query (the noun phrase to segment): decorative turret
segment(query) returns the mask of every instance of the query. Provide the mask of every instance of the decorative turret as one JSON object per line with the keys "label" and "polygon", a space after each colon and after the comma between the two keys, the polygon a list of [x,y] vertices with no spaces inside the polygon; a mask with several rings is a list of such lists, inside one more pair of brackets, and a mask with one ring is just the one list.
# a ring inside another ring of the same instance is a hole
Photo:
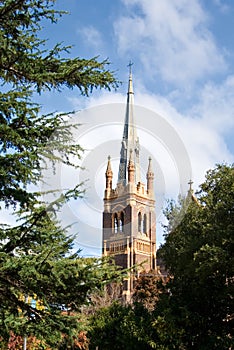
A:
{"label": "decorative turret", "polygon": [[130,156],[130,152],[132,149],[132,160],[134,164],[135,168],[135,177],[134,182],[137,184],[140,180],[140,173],[139,150],[139,140],[136,131],[134,121],[134,96],[132,78],[132,72],[131,67],[133,63],[129,62],[129,79],[127,97],[127,104],[126,109],[124,129],[123,133],[122,144],[120,154],[120,159],[118,179],[118,183],[125,186],[127,183],[127,179],[128,163]]}
{"label": "decorative turret", "polygon": [[149,161],[148,168],[146,176],[147,182],[147,190],[148,194],[153,195],[154,191],[153,190],[154,174],[152,166],[152,161],[151,157],[149,157]]}
{"label": "decorative turret", "polygon": [[130,154],[128,166],[128,182],[130,183],[134,183],[135,181],[135,167],[132,157],[132,150],[130,150]]}
{"label": "decorative turret", "polygon": [[111,160],[110,162],[111,157],[109,156],[108,156],[108,160],[107,167],[105,175],[106,175],[106,189],[112,190],[112,184],[113,174],[111,166]]}

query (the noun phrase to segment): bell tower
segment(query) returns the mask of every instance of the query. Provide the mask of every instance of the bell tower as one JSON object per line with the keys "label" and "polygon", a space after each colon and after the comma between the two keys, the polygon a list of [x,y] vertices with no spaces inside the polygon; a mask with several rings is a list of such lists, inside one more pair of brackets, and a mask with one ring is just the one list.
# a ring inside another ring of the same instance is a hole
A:
{"label": "bell tower", "polygon": [[[128,67],[130,68],[125,119],[120,155],[120,159],[117,186],[113,188],[112,180],[113,175],[110,155],[108,158],[106,173],[106,185],[104,197],[103,226],[103,256],[113,256],[116,264],[124,268],[130,268],[137,264],[141,264],[140,269],[148,270],[156,268],[156,220],[155,209],[154,186],[154,175],[151,158],[149,158],[148,168],[146,176],[147,185],[141,182],[140,165],[140,150],[139,141],[134,121],[134,103],[133,99],[134,95],[133,90],[131,62]],[[130,274],[123,287],[123,296],[126,301],[130,301],[134,286],[134,280],[139,271],[135,271]]]}

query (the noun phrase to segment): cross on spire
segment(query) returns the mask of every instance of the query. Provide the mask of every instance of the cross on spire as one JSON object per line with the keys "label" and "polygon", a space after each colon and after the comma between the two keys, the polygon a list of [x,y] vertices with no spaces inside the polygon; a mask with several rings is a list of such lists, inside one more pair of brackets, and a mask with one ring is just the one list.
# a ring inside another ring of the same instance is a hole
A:
{"label": "cross on spire", "polygon": [[132,72],[132,66],[134,63],[130,60],[128,65],[126,66],[129,67],[129,74],[133,73]]}
{"label": "cross on spire", "polygon": [[188,183],[189,187],[189,191],[192,191],[192,186],[193,182],[190,178],[190,181]]}

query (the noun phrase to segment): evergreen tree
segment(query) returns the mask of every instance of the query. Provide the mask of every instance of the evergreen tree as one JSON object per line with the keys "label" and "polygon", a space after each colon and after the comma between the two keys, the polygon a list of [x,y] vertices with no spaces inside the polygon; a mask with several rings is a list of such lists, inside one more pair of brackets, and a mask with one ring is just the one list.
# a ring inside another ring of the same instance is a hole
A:
{"label": "evergreen tree", "polygon": [[[198,194],[198,202],[192,202],[178,225],[174,226],[173,222],[169,222],[169,227],[175,228],[167,233],[165,242],[160,253],[168,270],[173,277],[167,285],[169,292],[166,300],[164,295],[156,310],[158,317],[157,327],[164,322],[175,330],[180,331],[179,340],[183,349],[231,349],[233,345],[233,324],[234,320],[233,313],[234,306],[233,302],[234,248],[233,236],[234,228],[234,166],[219,165],[207,173],[206,180],[201,186],[201,190]],[[172,216],[168,217],[173,220]]]}
{"label": "evergreen tree", "polygon": [[[95,88],[111,88],[117,86],[115,78],[106,67],[107,61],[100,62],[96,59],[63,58],[63,53],[67,53],[69,48],[58,45],[48,50],[46,41],[40,38],[42,21],[47,20],[55,24],[63,12],[54,11],[55,0],[0,0],[0,77],[2,89],[0,93],[0,199],[2,206],[17,211],[18,222],[13,226],[0,225],[0,332],[1,348],[4,349],[12,331],[16,336],[32,335],[45,340],[52,348],[66,337],[73,339],[77,336],[79,325],[76,314],[82,304],[88,301],[90,293],[112,279],[117,274],[114,267],[109,265],[107,261],[99,259],[80,259],[77,253],[72,253],[73,237],[69,236],[56,220],[56,212],[61,205],[73,198],[78,198],[83,190],[80,185],[64,193],[52,203],[46,205],[38,192],[32,190],[42,179],[43,170],[49,160],[55,170],[57,161],[75,167],[82,154],[82,149],[71,141],[72,131],[69,122],[64,124],[64,115],[58,114],[42,115],[40,105],[34,103],[33,96],[52,90],[60,90],[64,87],[71,89],[77,87],[83,95],[87,95]],[[73,164],[71,158],[75,159]]]}

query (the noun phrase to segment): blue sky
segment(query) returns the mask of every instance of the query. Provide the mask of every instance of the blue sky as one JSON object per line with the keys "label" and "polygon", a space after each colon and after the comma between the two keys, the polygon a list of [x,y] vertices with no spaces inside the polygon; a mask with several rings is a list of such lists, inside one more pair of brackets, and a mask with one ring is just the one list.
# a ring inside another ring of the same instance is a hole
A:
{"label": "blue sky", "polygon": [[[105,181],[104,176],[106,160],[109,153],[119,151],[122,134],[122,125],[106,133],[99,128],[94,115],[97,110],[101,111],[100,123],[104,123],[104,114],[110,112],[112,102],[125,106],[128,75],[127,65],[130,59],[134,62],[133,69],[135,100],[136,105],[146,109],[140,117],[140,140],[143,156],[149,151],[153,156],[155,168],[155,184],[157,200],[160,204],[158,211],[158,246],[163,240],[163,234],[160,226],[162,219],[161,210],[168,198],[176,198],[181,190],[181,174],[184,168],[179,165],[179,176],[173,168],[173,164],[178,167],[178,157],[173,157],[173,142],[180,139],[190,159],[191,167],[190,176],[194,182],[195,191],[204,179],[205,172],[217,163],[232,163],[234,159],[234,38],[234,4],[232,0],[98,0],[57,0],[57,8],[69,11],[56,25],[46,25],[42,34],[48,40],[48,45],[59,42],[73,46],[70,55],[89,58],[99,55],[100,60],[108,58],[110,62],[110,69],[115,71],[116,76],[122,83],[117,91],[95,91],[89,98],[81,97],[78,90],[42,94],[39,99],[45,112],[58,111],[84,110],[95,112],[86,120],[92,131],[83,130],[84,134],[77,136],[80,143],[84,142],[83,146],[90,149],[84,155],[84,164],[92,167],[83,175],[69,174],[64,169],[63,178],[58,180],[66,187],[75,178],[91,177],[88,188],[95,189],[95,193],[88,190],[84,200],[65,208],[61,215],[66,225],[74,222],[74,229],[78,234],[78,245],[82,247],[84,255],[100,255],[101,234],[102,202]],[[159,129],[155,132],[154,128],[158,125],[156,114],[163,118],[165,130],[170,127],[174,130],[172,143],[169,147],[170,136],[163,140]],[[118,122],[124,120],[124,114],[119,108]],[[101,154],[99,159],[95,154],[94,149]],[[155,134],[155,138],[150,139],[151,131]],[[111,144],[113,138],[118,141],[115,145]],[[112,116],[108,128],[114,123]],[[155,114],[155,123],[152,115],[150,110]],[[118,161],[114,155],[116,169]],[[79,120],[88,116],[80,115]],[[98,165],[98,169],[94,169],[94,164]],[[168,156],[168,163],[163,163]]]}
{"label": "blue sky", "polygon": [[65,90],[59,94],[45,94],[39,99],[48,110],[62,110],[79,109],[97,104],[106,100],[110,102],[113,95],[119,96],[113,98],[113,103],[120,100],[119,94],[123,95],[123,102],[125,101],[128,73],[126,67],[130,59],[133,63],[135,103],[155,109],[154,103],[161,105],[160,114],[165,107],[165,118],[168,113],[178,129],[183,128],[191,142],[194,137],[198,143],[199,133],[193,130],[201,125],[203,131],[207,130],[209,135],[216,144],[217,149],[210,150],[208,167],[216,162],[233,161],[234,143],[232,136],[233,130],[233,109],[234,61],[234,39],[232,34],[234,30],[234,3],[230,0],[195,0],[191,1],[185,0],[121,0],[110,1],[106,0],[93,1],[71,0],[57,0],[57,7],[69,11],[70,15],[66,15],[55,25],[46,27],[44,35],[48,38],[51,44],[60,41],[74,46],[71,51],[71,55],[89,58],[99,54],[100,59],[108,58],[111,63],[110,69],[116,72],[116,76],[123,83],[116,93],[95,92],[89,100],[82,98],[77,90],[69,91]]}
{"label": "blue sky", "polygon": [[[233,38],[231,34],[234,26],[233,17],[234,5],[229,1],[219,0],[195,1],[155,1],[151,0],[135,1],[120,0],[110,1],[100,0],[96,2],[92,1],[66,0],[68,1],[57,0],[57,8],[69,10],[70,14],[62,18],[57,25],[45,27],[45,35],[51,43],[59,41],[73,45],[72,54],[87,58],[99,55],[101,59],[109,58],[113,70],[121,81],[126,81],[126,64],[131,58],[134,62],[134,77],[141,83],[148,93],[158,94],[168,98],[176,105],[185,110],[190,109],[196,99],[200,99],[201,89],[208,83],[223,84],[226,78],[232,75],[233,69]],[[124,93],[126,88],[124,84],[119,91]],[[66,101],[61,101],[61,108],[65,106]]]}
{"label": "blue sky", "polygon": [[[130,59],[134,62],[133,69],[135,100],[136,105],[143,107],[161,116],[174,130],[173,139],[179,138],[182,142],[191,162],[190,176],[194,182],[194,190],[198,189],[199,185],[204,179],[207,170],[222,162],[232,163],[234,158],[234,41],[232,33],[234,32],[234,5],[233,1],[217,0],[118,0],[114,1],[102,0],[97,1],[59,0],[57,4],[58,8],[66,10],[71,13],[63,17],[57,25],[44,28],[50,44],[60,41],[73,45],[71,52],[73,56],[88,58],[99,55],[100,59],[108,58],[111,64],[110,69],[116,72],[116,76],[122,83],[117,91],[96,91],[88,98],[81,97],[76,90],[41,96],[41,100],[47,110],[83,110],[94,111],[102,105],[110,107],[113,102],[125,105],[128,75],[127,65]],[[74,230],[78,232],[78,244],[82,247],[84,254],[96,254],[100,253],[102,206],[102,199],[104,188],[105,161],[109,153],[114,157],[114,168],[117,173],[118,157],[114,151],[119,146],[122,135],[122,128],[106,132],[100,129],[92,113],[86,120],[93,132],[86,131],[83,139],[78,136],[78,141],[89,150],[84,156],[83,163],[87,169],[78,179],[89,178],[88,188],[83,202],[69,205],[61,215],[66,224],[74,222]],[[181,174],[177,175],[172,163],[177,163],[178,158],[174,159],[168,146],[169,138],[162,140],[159,132],[154,130],[156,123],[146,111],[142,119],[135,122],[146,129],[146,135],[141,133],[140,142],[144,151],[141,160],[148,152],[152,154],[155,165],[155,192],[158,205],[157,211],[158,221],[158,245],[163,242],[162,221],[162,210],[168,198],[176,198],[181,191]],[[66,187],[76,177],[75,173],[70,176],[64,169],[61,183]],[[149,142],[151,129],[156,135],[157,141],[153,147],[155,139]],[[98,123],[102,124],[106,111],[104,107]],[[124,119],[124,113],[120,111],[118,122]],[[119,140],[112,148],[111,139]],[[82,120],[82,114],[77,119]]]}

